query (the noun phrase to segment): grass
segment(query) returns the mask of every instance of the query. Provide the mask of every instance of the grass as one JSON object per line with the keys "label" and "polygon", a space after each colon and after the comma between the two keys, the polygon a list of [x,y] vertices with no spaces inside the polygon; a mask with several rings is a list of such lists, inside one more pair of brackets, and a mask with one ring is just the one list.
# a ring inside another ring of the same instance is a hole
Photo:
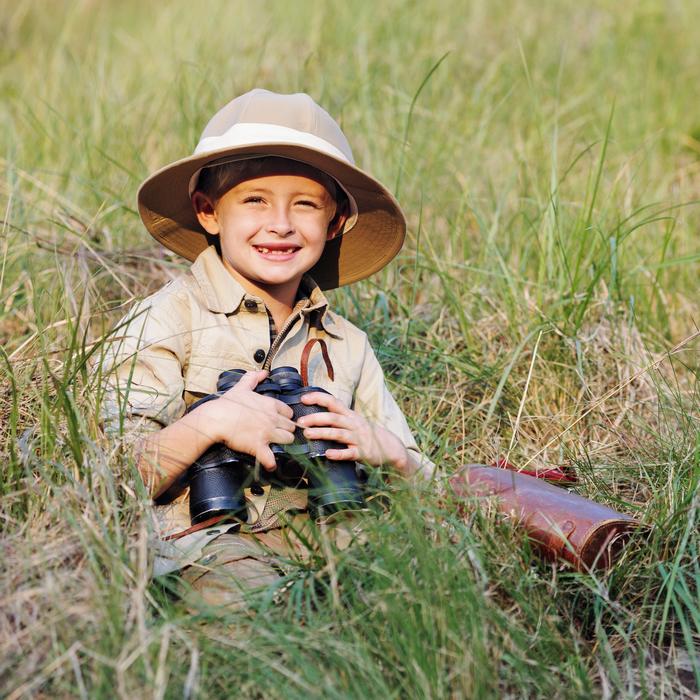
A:
{"label": "grass", "polygon": [[[700,127],[695,101],[700,13],[694,2],[528,2],[338,3],[193,3],[3,1],[0,16],[1,163],[0,318],[1,543],[0,688],[7,697],[341,697],[692,697],[700,686],[699,525],[700,450],[697,325]],[[476,503],[460,508],[437,491],[412,492],[395,485],[390,508],[367,521],[367,544],[293,567],[284,596],[257,598],[245,614],[189,613],[174,593],[174,578],[151,580],[149,507],[125,445],[107,441],[99,430],[100,379],[91,372],[112,326],[131,304],[179,273],[184,265],[149,240],[135,210],[135,189],[146,174],[191,150],[207,117],[232,96],[258,85],[281,91],[307,90],[341,121],[360,164],[397,190],[411,223],[405,248],[389,269],[361,284],[333,293],[334,305],[368,333],[418,440],[446,477],[466,462],[491,462],[499,456],[530,466],[574,465],[582,479],[577,491],[637,517],[647,525],[611,572],[591,575],[540,562],[519,531]]]}

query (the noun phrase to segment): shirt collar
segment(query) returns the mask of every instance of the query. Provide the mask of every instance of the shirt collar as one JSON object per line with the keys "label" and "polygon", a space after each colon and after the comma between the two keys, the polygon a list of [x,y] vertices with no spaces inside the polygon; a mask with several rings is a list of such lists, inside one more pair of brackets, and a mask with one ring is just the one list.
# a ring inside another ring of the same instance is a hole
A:
{"label": "shirt collar", "polygon": [[[224,265],[215,247],[210,246],[197,257],[191,268],[192,275],[199,286],[202,292],[206,306],[211,312],[228,314],[236,312],[240,307],[247,293],[240,283],[231,275]],[[309,275],[303,275],[300,290],[304,296],[308,297],[308,302],[302,311],[305,315],[314,312],[318,312],[318,316],[325,326],[331,319],[327,316],[328,306],[328,301],[320,288]]]}

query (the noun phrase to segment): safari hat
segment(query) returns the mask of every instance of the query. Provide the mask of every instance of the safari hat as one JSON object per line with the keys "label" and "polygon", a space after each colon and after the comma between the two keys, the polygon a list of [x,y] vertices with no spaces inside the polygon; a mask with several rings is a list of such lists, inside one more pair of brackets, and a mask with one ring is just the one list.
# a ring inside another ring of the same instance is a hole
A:
{"label": "safari hat", "polygon": [[143,182],[138,191],[138,207],[143,222],[153,237],[166,247],[192,262],[212,241],[199,224],[190,199],[201,169],[216,162],[270,156],[287,158],[312,166],[333,178],[348,196],[351,212],[342,233],[326,243],[323,255],[309,272],[322,289],[331,289],[368,277],[388,264],[400,250],[405,236],[406,222],[401,208],[390,192],[378,181],[355,166],[351,149],[341,129],[329,114],[304,93],[279,94],[260,89],[255,89],[234,99],[216,113],[206,126],[193,155],[170,164],[156,172]]}

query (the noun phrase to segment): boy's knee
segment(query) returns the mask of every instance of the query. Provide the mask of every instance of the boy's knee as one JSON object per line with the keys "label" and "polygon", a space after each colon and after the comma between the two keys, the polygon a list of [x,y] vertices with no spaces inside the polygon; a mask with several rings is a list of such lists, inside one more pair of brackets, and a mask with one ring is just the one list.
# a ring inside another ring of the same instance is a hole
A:
{"label": "boy's knee", "polygon": [[221,562],[211,561],[206,564],[196,563],[183,570],[182,577],[185,590],[182,597],[191,611],[199,611],[204,607],[224,608],[230,611],[245,609],[249,603],[251,595],[279,583],[281,572],[272,562],[252,556],[247,556]]}

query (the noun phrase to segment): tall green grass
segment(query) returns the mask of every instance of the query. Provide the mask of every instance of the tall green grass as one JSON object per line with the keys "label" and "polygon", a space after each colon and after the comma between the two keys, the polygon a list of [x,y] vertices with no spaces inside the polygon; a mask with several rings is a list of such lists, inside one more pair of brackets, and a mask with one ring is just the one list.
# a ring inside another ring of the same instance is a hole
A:
{"label": "tall green grass", "polygon": [[[0,243],[1,525],[0,686],[8,697],[572,697],[689,697],[700,688],[698,344],[700,121],[696,108],[700,9],[693,2],[492,2],[282,3],[3,2],[0,14],[0,132],[2,235]],[[185,268],[148,238],[135,211],[135,190],[145,174],[191,151],[206,120],[224,101],[254,86],[310,93],[341,121],[360,164],[397,190],[410,222],[407,245],[391,267],[370,280],[332,294],[335,306],[369,333],[392,386],[423,448],[447,477],[466,462],[491,462],[499,456],[530,466],[573,464],[580,476],[579,492],[637,517],[648,525],[610,573],[582,574],[539,561],[518,529],[476,502],[457,507],[437,486],[414,492],[393,483],[390,504],[365,523],[366,544],[292,566],[279,595],[261,594],[239,615],[185,609],[173,577],[152,581],[149,506],[125,443],[106,440],[99,429],[100,375],[93,372],[115,322],[133,302]]]}

